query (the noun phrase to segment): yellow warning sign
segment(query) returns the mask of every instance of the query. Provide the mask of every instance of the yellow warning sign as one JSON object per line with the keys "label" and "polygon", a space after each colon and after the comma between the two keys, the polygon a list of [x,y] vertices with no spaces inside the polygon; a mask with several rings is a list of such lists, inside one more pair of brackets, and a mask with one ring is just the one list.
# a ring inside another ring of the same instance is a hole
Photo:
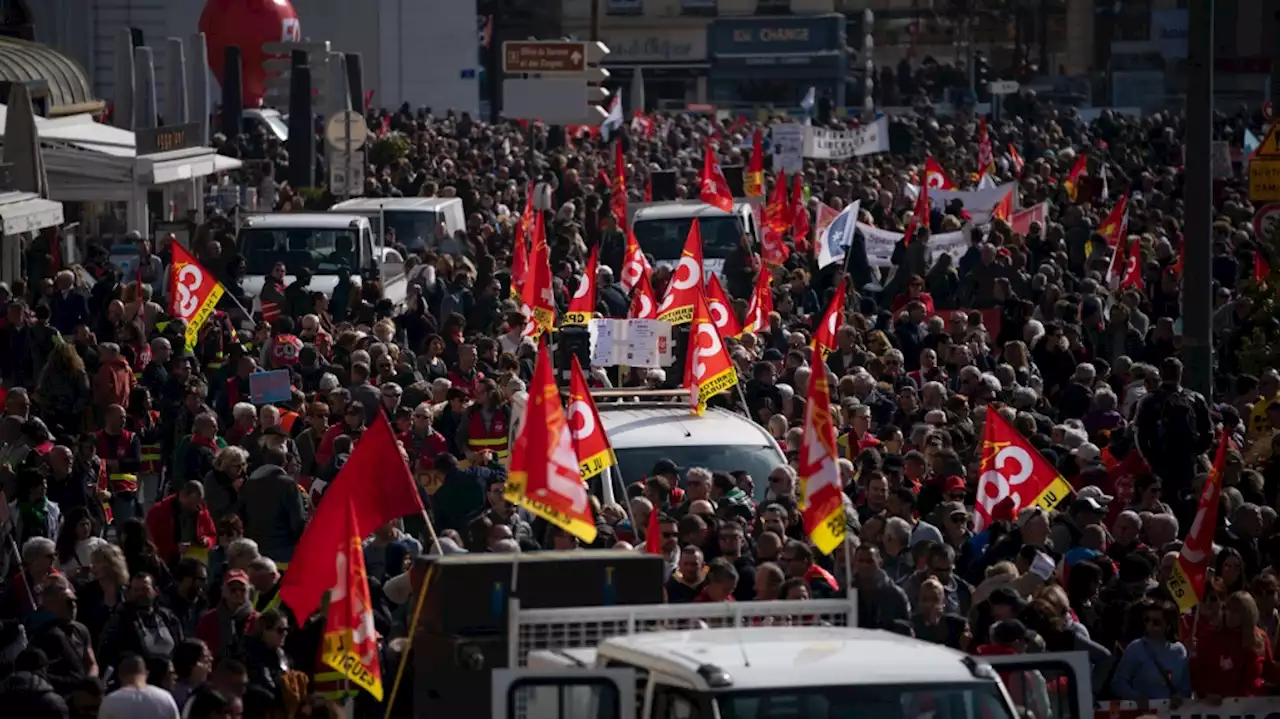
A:
{"label": "yellow warning sign", "polygon": [[1280,159],[1280,133],[1277,132],[1277,124],[1273,123],[1269,127],[1265,136],[1252,154],[1252,158],[1275,158]]}
{"label": "yellow warning sign", "polygon": [[1249,164],[1249,197],[1251,202],[1273,202],[1280,201],[1280,156],[1274,157],[1264,157],[1253,158]]}

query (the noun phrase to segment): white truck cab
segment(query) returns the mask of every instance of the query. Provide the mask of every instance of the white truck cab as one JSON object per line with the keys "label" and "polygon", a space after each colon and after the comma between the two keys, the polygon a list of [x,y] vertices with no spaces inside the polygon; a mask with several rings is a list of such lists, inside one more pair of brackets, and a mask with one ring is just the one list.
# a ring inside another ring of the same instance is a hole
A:
{"label": "white truck cab", "polygon": [[[754,602],[737,605],[671,605],[527,611],[516,623],[524,637],[539,636],[539,625],[557,620],[561,635],[599,636],[594,646],[569,643],[526,651],[523,668],[494,670],[492,717],[538,719],[573,717],[640,719],[796,719],[839,717],[878,719],[1016,719],[1027,714],[1038,719],[1077,719],[1093,716],[1087,657],[1082,653],[975,657],[942,646],[886,632],[858,629],[841,623],[857,616],[852,599],[802,602]],[[610,636],[606,626],[623,630]]]}
{"label": "white truck cab", "polygon": [[236,238],[237,251],[247,260],[247,275],[242,285],[248,298],[256,298],[261,292],[266,277],[276,262],[284,262],[286,269],[286,285],[294,280],[299,269],[306,268],[312,272],[311,289],[331,296],[343,269],[349,271],[353,282],[358,285],[365,280],[381,280],[384,297],[398,307],[403,304],[407,293],[404,259],[397,250],[385,247],[365,216],[328,213],[275,213],[245,215],[241,219]]}
{"label": "white truck cab", "polygon": [[739,244],[741,236],[745,232],[752,247],[758,246],[759,234],[751,204],[744,202],[735,202],[732,212],[726,212],[697,200],[683,200],[639,205],[632,217],[632,227],[642,251],[652,256],[658,266],[674,267],[679,261],[686,239],[694,218],[698,219],[703,243],[704,269],[706,273],[722,274],[726,259]]}
{"label": "white truck cab", "polygon": [[343,201],[330,208],[329,212],[363,216],[369,219],[374,233],[386,243],[393,232],[395,240],[412,254],[429,248],[451,255],[461,254],[465,248],[454,240],[454,233],[466,229],[462,200],[458,198],[424,197],[410,197],[388,198],[363,197]]}

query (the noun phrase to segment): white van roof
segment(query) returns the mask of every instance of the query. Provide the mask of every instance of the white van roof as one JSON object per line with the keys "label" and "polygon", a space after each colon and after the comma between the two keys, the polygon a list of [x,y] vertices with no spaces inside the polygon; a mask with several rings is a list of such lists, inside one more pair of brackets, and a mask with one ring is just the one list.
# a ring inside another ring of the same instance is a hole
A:
{"label": "white van roof", "polygon": [[310,213],[274,213],[245,215],[241,219],[241,227],[266,228],[307,228],[330,229],[349,228],[352,224],[367,223],[367,218],[353,214],[341,214],[330,212]]}
{"label": "white van roof", "polygon": [[461,198],[420,197],[378,198],[363,197],[350,199],[339,203],[330,208],[329,212],[365,212],[386,209],[422,211],[435,211],[442,207],[455,203],[461,205]]}
{"label": "white van roof", "polygon": [[[649,220],[680,219],[694,217],[725,217],[731,214],[705,203],[695,200],[680,200],[645,205],[637,209],[632,219],[633,222]],[[733,215],[751,214],[750,204],[743,202],[735,202]]]}
{"label": "white van roof", "polygon": [[939,645],[883,631],[831,626],[805,627],[764,627],[705,629],[677,632],[645,632],[610,638],[597,647],[599,661],[617,661],[687,682],[694,688],[713,691],[766,689],[803,686],[970,683],[991,681],[974,674],[974,662],[966,654]]}
{"label": "white van roof", "polygon": [[719,408],[710,408],[701,416],[692,415],[686,402],[674,402],[667,406],[654,406],[650,403],[634,408],[627,403],[598,402],[597,407],[601,422],[614,449],[620,450],[637,447],[686,446],[758,446],[770,444],[771,440],[765,428],[738,414]]}

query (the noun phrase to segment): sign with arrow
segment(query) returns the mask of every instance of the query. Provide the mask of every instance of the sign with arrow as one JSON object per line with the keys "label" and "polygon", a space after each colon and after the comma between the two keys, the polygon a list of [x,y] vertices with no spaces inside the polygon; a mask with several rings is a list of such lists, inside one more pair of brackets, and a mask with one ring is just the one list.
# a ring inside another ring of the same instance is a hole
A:
{"label": "sign with arrow", "polygon": [[1249,199],[1253,202],[1280,202],[1280,139],[1277,135],[1277,125],[1273,123],[1251,157],[1249,165]]}
{"label": "sign with arrow", "polygon": [[583,73],[587,66],[587,42],[557,41],[509,41],[503,43],[503,72],[510,74],[549,74],[553,73],[576,74]]}

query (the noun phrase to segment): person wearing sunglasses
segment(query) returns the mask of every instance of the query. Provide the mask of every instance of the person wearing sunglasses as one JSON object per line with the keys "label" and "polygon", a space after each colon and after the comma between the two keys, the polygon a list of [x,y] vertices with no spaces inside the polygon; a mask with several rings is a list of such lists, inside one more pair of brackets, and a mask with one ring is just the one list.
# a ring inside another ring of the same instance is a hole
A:
{"label": "person wearing sunglasses", "polygon": [[1119,699],[1137,701],[1142,709],[1150,699],[1189,698],[1192,692],[1187,649],[1183,644],[1175,640],[1177,612],[1170,602],[1144,599],[1135,606],[1133,615],[1141,618],[1142,636],[1127,645],[1118,663],[1111,682],[1112,690]]}

